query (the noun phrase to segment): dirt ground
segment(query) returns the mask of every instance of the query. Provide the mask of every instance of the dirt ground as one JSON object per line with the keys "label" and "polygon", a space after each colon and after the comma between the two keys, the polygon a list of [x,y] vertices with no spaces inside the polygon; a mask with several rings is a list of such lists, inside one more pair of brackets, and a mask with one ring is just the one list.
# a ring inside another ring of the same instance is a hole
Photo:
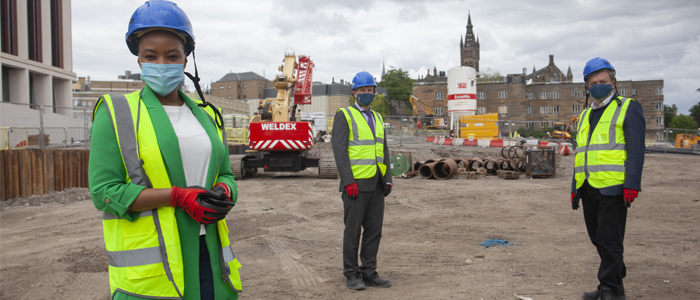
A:
{"label": "dirt ground", "polygon": [[[572,211],[569,203],[573,156],[560,158],[556,178],[507,180],[491,176],[484,180],[435,180],[394,178],[394,191],[386,200],[384,227],[378,260],[380,276],[392,280],[392,287],[354,292],[345,287],[342,272],[342,248],[343,214],[337,180],[318,179],[314,169],[297,174],[262,174],[239,181],[239,203],[227,217],[233,249],[242,265],[243,299],[520,299],[513,294],[534,299],[578,299],[583,291],[595,289],[598,255],[587,237],[581,209]],[[0,299],[109,299],[107,264],[102,236],[101,215],[94,207],[86,189],[73,189],[38,197],[12,199],[0,204]],[[625,244],[625,257],[628,273],[625,283],[628,299],[700,299],[700,197],[699,192],[700,156],[647,154],[641,192],[629,211]],[[470,149],[426,145],[400,149],[413,152],[416,159],[497,155],[494,150],[481,150],[477,153]],[[504,239],[515,245],[484,248],[478,244],[489,239]]]}

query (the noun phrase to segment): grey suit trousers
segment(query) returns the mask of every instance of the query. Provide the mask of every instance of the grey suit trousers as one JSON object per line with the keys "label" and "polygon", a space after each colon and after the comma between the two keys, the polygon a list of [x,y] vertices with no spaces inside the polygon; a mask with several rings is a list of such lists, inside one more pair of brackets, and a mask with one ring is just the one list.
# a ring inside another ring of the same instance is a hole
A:
{"label": "grey suit trousers", "polygon": [[[353,199],[348,196],[346,192],[341,193],[344,206],[344,215],[345,227],[343,241],[343,273],[347,278],[359,272],[368,277],[374,273],[377,267],[377,255],[381,237],[385,204],[384,195],[385,183],[381,180],[376,180],[377,184],[376,188],[372,191],[368,192],[359,192],[357,197]],[[358,248],[360,245],[360,237],[362,237],[361,248],[359,254],[362,265],[358,267]]]}

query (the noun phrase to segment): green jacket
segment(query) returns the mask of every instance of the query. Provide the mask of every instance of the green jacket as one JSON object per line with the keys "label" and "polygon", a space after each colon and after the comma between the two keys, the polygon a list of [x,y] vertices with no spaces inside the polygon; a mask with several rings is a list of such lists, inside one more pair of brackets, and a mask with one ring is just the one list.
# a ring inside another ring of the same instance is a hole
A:
{"label": "green jacket", "polygon": [[[126,213],[129,207],[145,187],[125,182],[126,173],[110,118],[103,104],[96,107],[91,130],[91,144],[88,176],[91,195],[96,208],[116,215],[131,221],[138,217],[138,213]],[[153,126],[157,136],[158,144],[169,174],[170,182],[175,186],[186,187],[186,183],[178,139],[163,107],[147,84],[142,91],[142,99],[152,120]],[[231,188],[233,202],[237,201],[237,186],[230,168],[228,149],[223,146],[217,134],[216,128],[207,113],[181,91],[179,96],[193,112],[202,125],[212,142],[212,150],[206,185],[210,187],[219,182],[228,184]],[[184,264],[185,290],[184,299],[199,299],[199,237],[200,225],[183,210],[177,209],[176,214]],[[207,234],[205,238],[210,254],[216,299],[237,299],[238,295],[224,282],[216,279],[222,277],[219,260],[220,247],[216,224],[206,225]],[[117,292],[114,299],[121,300],[140,298]],[[218,182],[214,181],[218,172]]]}

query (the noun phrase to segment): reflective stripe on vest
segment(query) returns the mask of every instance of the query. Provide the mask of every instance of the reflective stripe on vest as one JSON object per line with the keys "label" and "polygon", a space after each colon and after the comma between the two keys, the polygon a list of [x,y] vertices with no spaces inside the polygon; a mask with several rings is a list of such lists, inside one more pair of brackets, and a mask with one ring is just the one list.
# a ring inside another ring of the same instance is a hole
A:
{"label": "reflective stripe on vest", "polygon": [[[181,299],[184,292],[184,273],[180,242],[174,207],[166,206],[160,208],[141,212],[136,220],[131,222],[109,213],[103,213],[104,236],[108,254],[110,285],[112,296],[116,291],[135,296],[152,299]],[[160,151],[150,117],[140,97],[140,91],[127,95],[104,95],[95,107],[103,101],[109,113],[115,132],[127,174],[126,181],[144,186],[158,188],[170,188],[171,186]],[[238,269],[240,265],[233,254],[226,234],[225,241],[226,247],[222,247],[221,256],[232,257],[233,264],[226,260],[227,268],[221,268],[230,286],[237,291],[241,290]],[[217,127],[218,134],[222,142],[226,141],[225,132]],[[205,110],[213,122],[214,111],[206,106]],[[224,220],[216,223],[220,231],[222,227],[228,232]]]}
{"label": "reflective stripe on vest", "polygon": [[375,130],[376,136],[372,132],[367,122],[362,122],[358,123],[356,119],[366,120],[360,111],[349,107],[340,109],[344,114],[350,130],[348,145],[348,152],[352,171],[355,179],[367,179],[376,176],[377,165],[381,171],[383,177],[386,173],[387,166],[384,163],[384,126],[382,118],[376,112],[372,111],[375,123]]}
{"label": "reflective stripe on vest", "polygon": [[607,106],[596,127],[591,133],[590,126],[591,108],[587,109],[581,114],[577,140],[578,147],[575,162],[575,170],[576,187],[580,188],[586,179],[592,187],[602,188],[620,185],[624,184],[625,176],[626,146],[623,128],[624,120],[629,104],[635,99],[618,97]]}

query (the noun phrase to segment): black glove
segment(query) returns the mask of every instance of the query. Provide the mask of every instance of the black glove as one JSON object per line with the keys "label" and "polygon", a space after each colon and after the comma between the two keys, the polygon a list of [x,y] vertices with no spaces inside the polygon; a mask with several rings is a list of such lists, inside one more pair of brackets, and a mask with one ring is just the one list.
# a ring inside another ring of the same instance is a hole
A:
{"label": "black glove", "polygon": [[577,194],[579,193],[571,193],[571,205],[573,210],[577,210],[579,208],[579,204],[581,197]]}
{"label": "black glove", "polygon": [[388,188],[388,189],[384,191],[384,196],[387,197],[392,191],[393,185],[387,184]]}

